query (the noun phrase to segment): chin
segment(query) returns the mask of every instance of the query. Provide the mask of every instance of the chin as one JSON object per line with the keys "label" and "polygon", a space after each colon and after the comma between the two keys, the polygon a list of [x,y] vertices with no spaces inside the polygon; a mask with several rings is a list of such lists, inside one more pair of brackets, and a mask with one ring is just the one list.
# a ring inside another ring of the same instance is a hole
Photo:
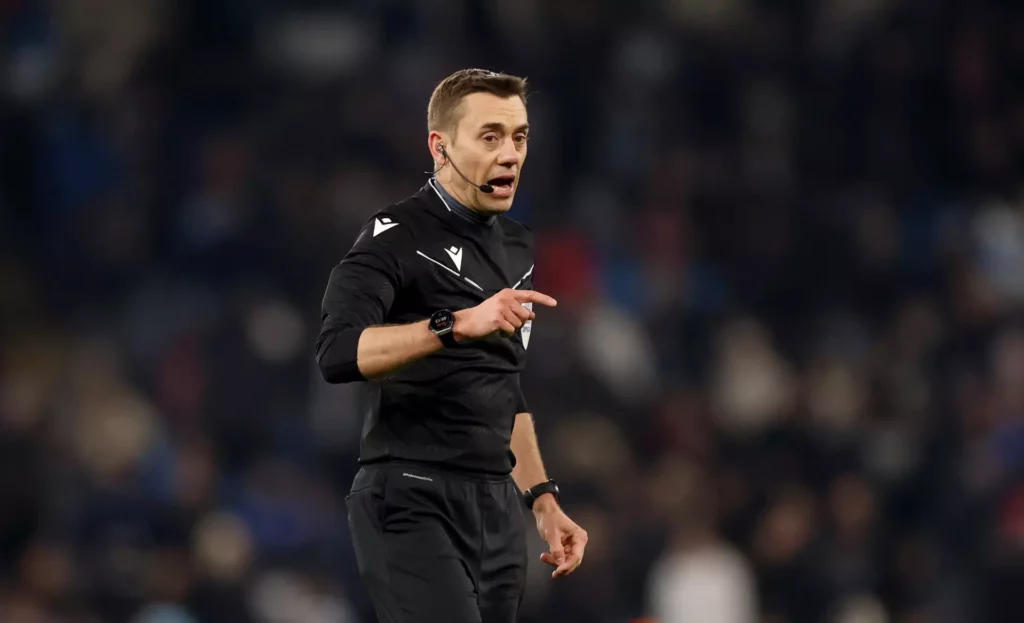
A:
{"label": "chin", "polygon": [[489,197],[483,201],[483,208],[488,212],[498,214],[508,212],[512,207],[514,196],[510,196],[508,197]]}

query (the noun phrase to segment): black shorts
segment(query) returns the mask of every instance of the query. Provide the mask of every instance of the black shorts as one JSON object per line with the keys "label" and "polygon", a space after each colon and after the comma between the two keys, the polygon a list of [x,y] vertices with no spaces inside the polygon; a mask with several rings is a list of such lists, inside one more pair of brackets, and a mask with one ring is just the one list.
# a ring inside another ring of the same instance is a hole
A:
{"label": "black shorts", "polygon": [[525,587],[527,556],[524,512],[521,497],[511,478],[474,478],[413,463],[391,462],[364,466],[357,474],[347,501],[350,527],[359,570],[382,623],[513,623],[517,618]]}

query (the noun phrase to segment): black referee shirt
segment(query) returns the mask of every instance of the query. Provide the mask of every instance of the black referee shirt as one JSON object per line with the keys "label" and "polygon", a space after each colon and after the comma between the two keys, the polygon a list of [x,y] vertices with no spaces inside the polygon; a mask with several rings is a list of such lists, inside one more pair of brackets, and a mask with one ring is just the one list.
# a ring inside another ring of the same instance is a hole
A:
{"label": "black referee shirt", "polygon": [[[325,380],[334,384],[364,380],[356,365],[356,350],[361,331],[370,326],[422,321],[439,309],[458,310],[473,307],[505,288],[533,289],[533,236],[527,227],[505,216],[485,218],[456,203],[433,178],[416,194],[375,214],[366,223],[350,251],[332,271],[322,305],[322,327],[316,346],[317,361]],[[496,334],[485,339],[443,350],[410,364],[385,377],[368,382],[370,407],[362,431],[360,463],[400,459],[439,463],[456,469],[502,475],[510,473],[516,461],[509,447],[515,414],[528,411],[518,378],[525,362],[532,322],[528,322],[509,339]]]}

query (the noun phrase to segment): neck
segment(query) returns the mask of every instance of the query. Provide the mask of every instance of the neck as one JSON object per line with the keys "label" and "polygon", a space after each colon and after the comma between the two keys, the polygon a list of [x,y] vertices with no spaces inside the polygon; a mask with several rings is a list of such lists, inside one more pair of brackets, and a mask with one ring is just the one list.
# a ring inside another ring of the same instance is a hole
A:
{"label": "neck", "polygon": [[475,209],[470,208],[462,201],[456,198],[455,193],[449,190],[452,186],[451,181],[447,180],[443,182],[435,178],[432,181],[435,188],[450,211],[467,221],[483,225],[489,225],[493,223],[496,217],[495,215],[486,213]]}

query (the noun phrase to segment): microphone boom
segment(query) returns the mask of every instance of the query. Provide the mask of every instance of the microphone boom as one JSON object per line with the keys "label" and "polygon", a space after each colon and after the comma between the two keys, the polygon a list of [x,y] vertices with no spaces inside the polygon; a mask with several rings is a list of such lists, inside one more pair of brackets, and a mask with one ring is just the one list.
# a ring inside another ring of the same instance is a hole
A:
{"label": "microphone boom", "polygon": [[442,145],[440,152],[445,158],[447,162],[451,165],[458,175],[462,177],[465,181],[482,192],[489,194],[494,192],[494,188],[489,184],[478,185],[472,181],[459,170],[447,153],[446,149]]}

